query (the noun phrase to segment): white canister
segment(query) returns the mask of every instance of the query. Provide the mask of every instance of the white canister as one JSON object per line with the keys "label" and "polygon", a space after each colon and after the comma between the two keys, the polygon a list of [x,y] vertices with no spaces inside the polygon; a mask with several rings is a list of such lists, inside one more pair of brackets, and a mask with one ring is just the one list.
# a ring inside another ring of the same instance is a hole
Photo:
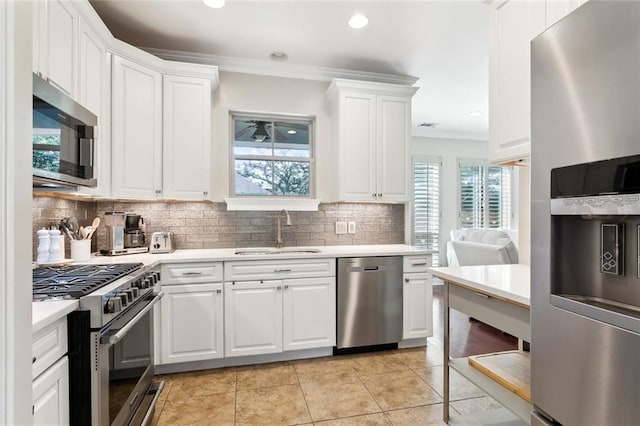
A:
{"label": "white canister", "polygon": [[71,258],[75,261],[86,261],[90,259],[91,249],[91,240],[85,239],[80,240],[70,240],[71,254]]}

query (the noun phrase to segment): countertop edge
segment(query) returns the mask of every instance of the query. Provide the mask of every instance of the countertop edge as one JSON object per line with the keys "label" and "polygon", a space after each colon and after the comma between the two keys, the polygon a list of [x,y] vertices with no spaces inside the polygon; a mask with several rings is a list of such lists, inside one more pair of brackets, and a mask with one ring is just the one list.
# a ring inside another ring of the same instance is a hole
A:
{"label": "countertop edge", "polygon": [[79,308],[79,300],[66,300],[64,301],[44,301],[32,302],[32,333],[35,333],[71,313]]}

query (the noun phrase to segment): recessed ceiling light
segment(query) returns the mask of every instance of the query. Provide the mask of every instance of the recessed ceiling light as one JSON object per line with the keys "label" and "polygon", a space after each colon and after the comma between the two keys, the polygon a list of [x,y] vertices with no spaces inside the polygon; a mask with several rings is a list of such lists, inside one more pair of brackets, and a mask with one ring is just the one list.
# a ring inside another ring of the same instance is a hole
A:
{"label": "recessed ceiling light", "polygon": [[480,116],[481,114],[481,112],[479,111],[473,111],[469,113],[469,116],[473,117]]}
{"label": "recessed ceiling light", "polygon": [[288,55],[286,53],[278,51],[274,52],[272,52],[270,56],[271,58],[272,59],[278,61],[283,61],[287,59],[288,57]]}
{"label": "recessed ceiling light", "polygon": [[355,14],[349,19],[348,24],[351,28],[358,29],[364,28],[368,23],[368,18],[365,16],[361,14]]}
{"label": "recessed ceiling light", "polygon": [[292,135],[297,133],[297,131],[293,129],[289,129],[287,132],[287,133]]}
{"label": "recessed ceiling light", "polygon": [[225,0],[202,0],[205,5],[212,8],[221,8],[225,6]]}

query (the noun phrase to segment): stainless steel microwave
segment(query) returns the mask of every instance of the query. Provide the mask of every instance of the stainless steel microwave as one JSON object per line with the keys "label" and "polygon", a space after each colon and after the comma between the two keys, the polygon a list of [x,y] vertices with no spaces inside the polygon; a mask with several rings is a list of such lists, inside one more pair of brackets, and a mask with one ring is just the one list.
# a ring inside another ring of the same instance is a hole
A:
{"label": "stainless steel microwave", "polygon": [[34,186],[55,187],[81,186],[96,187],[97,181],[94,176],[94,146],[97,129],[97,117],[88,110],[52,85],[34,74],[33,79],[33,178]]}

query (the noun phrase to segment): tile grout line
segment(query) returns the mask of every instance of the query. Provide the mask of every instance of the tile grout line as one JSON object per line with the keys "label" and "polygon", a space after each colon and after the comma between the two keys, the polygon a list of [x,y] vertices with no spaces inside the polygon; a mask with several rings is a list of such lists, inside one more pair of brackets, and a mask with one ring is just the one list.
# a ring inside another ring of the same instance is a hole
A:
{"label": "tile grout line", "polygon": [[312,424],[316,424],[311,414],[311,411],[304,391],[301,384],[297,369],[293,363],[292,362],[292,366],[298,383],[297,383],[299,387],[303,397],[308,414]]}

